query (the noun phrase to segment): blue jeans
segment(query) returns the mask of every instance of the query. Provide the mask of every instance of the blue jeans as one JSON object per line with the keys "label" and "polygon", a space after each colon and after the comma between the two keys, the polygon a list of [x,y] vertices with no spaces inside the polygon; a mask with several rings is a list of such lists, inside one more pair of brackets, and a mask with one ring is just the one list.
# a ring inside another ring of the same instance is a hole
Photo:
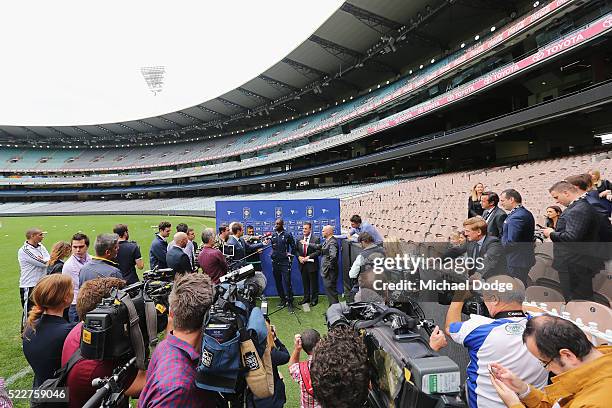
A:
{"label": "blue jeans", "polygon": [[71,304],[69,310],[68,314],[69,316],[69,321],[72,323],[77,323],[80,321],[77,313],[76,306],[75,304]]}

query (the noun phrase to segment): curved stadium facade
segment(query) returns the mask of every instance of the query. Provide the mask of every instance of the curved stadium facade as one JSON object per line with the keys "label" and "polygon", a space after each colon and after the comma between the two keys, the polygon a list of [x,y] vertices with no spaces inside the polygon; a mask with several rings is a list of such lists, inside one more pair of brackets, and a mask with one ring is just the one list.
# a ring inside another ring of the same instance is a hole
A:
{"label": "curved stadium facade", "polygon": [[[498,11],[500,25],[469,28],[480,33],[470,45],[456,38],[443,39],[450,45],[444,55],[431,57],[426,64],[414,64],[431,56],[427,53],[400,62],[402,75],[375,85],[365,85],[352,92],[329,95],[337,101],[314,106],[304,104],[300,112],[248,128],[228,123],[225,133],[208,134],[192,125],[131,142],[118,135],[115,144],[64,145],[37,139],[37,128],[29,127],[30,138],[14,136],[15,127],[0,127],[4,141],[0,155],[0,200],[11,201],[130,198],[196,197],[223,194],[246,194],[380,182],[464,170],[559,157],[568,154],[605,150],[598,135],[609,133],[612,96],[611,42],[612,8],[609,1],[554,0],[546,4],[516,1],[518,11],[508,17],[507,10]],[[456,2],[442,2],[429,12],[453,10]],[[464,27],[463,40],[473,34]],[[391,31],[399,35],[406,26]]]}

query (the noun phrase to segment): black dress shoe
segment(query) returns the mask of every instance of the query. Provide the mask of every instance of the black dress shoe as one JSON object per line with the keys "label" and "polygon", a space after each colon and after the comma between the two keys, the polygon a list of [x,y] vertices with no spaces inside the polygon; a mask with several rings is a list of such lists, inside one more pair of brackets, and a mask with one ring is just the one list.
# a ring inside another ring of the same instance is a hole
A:
{"label": "black dress shoe", "polygon": [[281,301],[277,306],[279,308],[281,308],[287,306],[287,301],[285,300]]}
{"label": "black dress shoe", "polygon": [[310,301],[310,300],[305,298],[300,302],[297,304],[302,305],[309,303]]}
{"label": "black dress shoe", "polygon": [[319,303],[316,301],[311,301],[310,304],[311,307],[313,307],[317,305]]}
{"label": "black dress shoe", "polygon": [[287,308],[287,309],[289,313],[293,313],[294,311],[294,307],[293,303],[288,303]]}

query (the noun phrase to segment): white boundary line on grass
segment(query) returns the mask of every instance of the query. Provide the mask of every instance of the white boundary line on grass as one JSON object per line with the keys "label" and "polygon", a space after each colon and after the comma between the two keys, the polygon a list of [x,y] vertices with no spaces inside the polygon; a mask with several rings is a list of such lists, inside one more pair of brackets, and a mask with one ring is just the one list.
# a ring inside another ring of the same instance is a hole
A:
{"label": "white boundary line on grass", "polygon": [[30,366],[26,366],[18,372],[7,379],[6,378],[5,385],[8,388],[11,384],[32,372],[32,370]]}

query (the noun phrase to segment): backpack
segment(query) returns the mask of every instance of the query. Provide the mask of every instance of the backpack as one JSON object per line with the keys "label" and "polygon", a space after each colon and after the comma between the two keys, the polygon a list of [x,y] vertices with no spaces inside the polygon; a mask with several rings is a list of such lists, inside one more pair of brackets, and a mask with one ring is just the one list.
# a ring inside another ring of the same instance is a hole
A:
{"label": "backpack", "polygon": [[[32,397],[30,404],[30,408],[66,408],[69,406],[68,401],[68,390],[66,387],[67,378],[69,373],[76,363],[83,359],[79,348],[77,350],[70,358],[66,364],[55,372],[53,377],[44,381],[38,388],[40,397],[38,398]],[[63,400],[65,402],[50,402],[46,400],[50,397]]]}

